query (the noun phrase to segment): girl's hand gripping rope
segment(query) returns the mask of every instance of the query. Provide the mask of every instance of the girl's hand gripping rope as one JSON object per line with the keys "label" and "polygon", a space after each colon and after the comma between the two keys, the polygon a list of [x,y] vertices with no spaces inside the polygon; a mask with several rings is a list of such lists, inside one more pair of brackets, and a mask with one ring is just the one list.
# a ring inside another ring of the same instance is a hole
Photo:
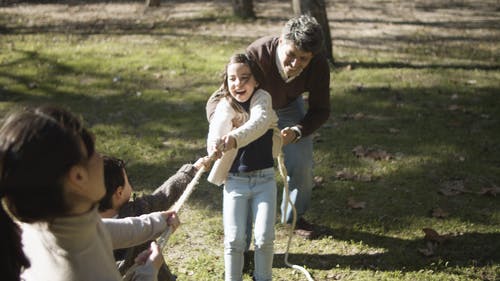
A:
{"label": "girl's hand gripping rope", "polygon": [[209,151],[212,158],[217,159],[221,157],[223,153],[229,150],[236,148],[236,140],[233,136],[227,135],[225,135],[219,139],[210,147]]}

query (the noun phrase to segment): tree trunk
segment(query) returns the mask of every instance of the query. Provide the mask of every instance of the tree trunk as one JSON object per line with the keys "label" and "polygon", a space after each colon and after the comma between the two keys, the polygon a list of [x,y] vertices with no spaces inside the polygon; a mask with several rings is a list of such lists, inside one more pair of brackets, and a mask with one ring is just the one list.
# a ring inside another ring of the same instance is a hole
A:
{"label": "tree trunk", "polygon": [[161,0],[146,0],[145,2],[145,6],[148,7],[159,7],[160,5]]}
{"label": "tree trunk", "polygon": [[333,65],[334,61],[332,48],[332,42],[329,24],[326,11],[326,6],[324,0],[292,0],[292,5],[294,13],[296,16],[303,14],[309,15],[314,17],[322,27],[324,36],[325,44],[325,54],[328,59]]}
{"label": "tree trunk", "polygon": [[241,18],[246,19],[255,19],[256,17],[253,7],[253,0],[232,0],[233,10],[234,15]]}

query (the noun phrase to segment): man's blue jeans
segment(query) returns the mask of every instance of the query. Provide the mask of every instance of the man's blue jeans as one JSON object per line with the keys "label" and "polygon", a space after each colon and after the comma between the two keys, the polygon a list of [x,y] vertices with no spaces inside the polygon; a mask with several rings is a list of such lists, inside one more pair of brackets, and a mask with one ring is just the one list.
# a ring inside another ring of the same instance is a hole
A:
{"label": "man's blue jeans", "polygon": [[[285,165],[287,170],[288,176],[289,192],[291,200],[295,206],[297,212],[297,216],[300,217],[305,214],[310,205],[313,182],[313,146],[312,135],[300,139],[297,143],[292,143],[283,147]],[[275,110],[279,118],[278,125],[280,129],[296,125],[305,115],[305,111],[303,98],[300,97],[285,108]],[[291,223],[293,218],[292,206],[288,203],[287,214],[283,214],[286,202],[286,197],[284,191],[281,206],[282,222]]]}
{"label": "man's blue jeans", "polygon": [[224,248],[225,268],[225,281],[242,281],[243,257],[243,253],[246,249],[247,245],[247,218],[251,215],[253,226],[254,224],[254,245],[255,249],[254,262],[255,266],[254,273],[254,279],[257,281],[265,281],[272,280],[272,266],[274,250],[276,206],[277,192],[274,167],[266,169],[244,173],[230,173],[224,186],[223,199]]}

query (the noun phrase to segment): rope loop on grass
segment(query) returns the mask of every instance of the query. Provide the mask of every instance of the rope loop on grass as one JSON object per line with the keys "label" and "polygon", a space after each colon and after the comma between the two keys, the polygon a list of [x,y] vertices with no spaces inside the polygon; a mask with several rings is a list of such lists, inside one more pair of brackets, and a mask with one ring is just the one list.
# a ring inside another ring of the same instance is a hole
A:
{"label": "rope loop on grass", "polygon": [[306,277],[308,281],[314,281],[314,280],[308,271],[303,267],[298,265],[292,264],[288,261],[289,250],[291,242],[293,235],[293,231],[296,225],[297,218],[297,214],[296,209],[290,197],[289,192],[289,186],[287,178],[288,178],[287,172],[286,168],[284,164],[284,158],[282,153],[280,153],[277,158],[278,162],[278,167],[279,171],[284,183],[284,190],[286,201],[287,202],[284,206],[284,210],[282,216],[286,215],[289,203],[292,207],[292,213],[293,215],[292,220],[292,224],[288,234],[288,240],[286,250],[284,257],[284,261],[286,265],[290,267],[303,273]]}

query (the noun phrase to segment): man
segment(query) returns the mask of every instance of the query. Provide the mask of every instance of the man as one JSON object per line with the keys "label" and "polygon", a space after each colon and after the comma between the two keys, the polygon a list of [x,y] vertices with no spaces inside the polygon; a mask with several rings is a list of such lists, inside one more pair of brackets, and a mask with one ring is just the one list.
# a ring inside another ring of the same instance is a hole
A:
{"label": "man", "polygon": [[[171,177],[166,181],[151,194],[136,198],[132,201],[129,201],[133,190],[128,178],[123,161],[114,157],[104,156],[104,172],[106,193],[99,205],[99,211],[102,218],[119,218],[137,216],[157,211],[162,211],[172,206],[175,202],[182,194],[199,169],[204,165],[208,164],[208,158],[201,158],[194,164],[185,164]],[[124,274],[135,262],[135,257],[144,250],[148,248],[150,243],[148,242],[135,247],[115,250],[114,253],[120,273]],[[170,271],[164,263],[158,272],[158,281],[173,281],[177,279]]]}
{"label": "man", "polygon": [[[313,17],[304,15],[291,19],[286,23],[279,37],[263,37],[250,44],[247,49],[247,54],[257,62],[263,73],[264,79],[261,88],[269,92],[273,100],[273,106],[279,118],[279,125],[283,138],[285,162],[289,178],[290,197],[296,208],[298,217],[295,233],[307,239],[312,239],[315,235],[313,227],[303,217],[310,205],[313,182],[313,146],[312,133],[328,120],[330,113],[330,101],[329,97],[330,71],[327,59],[323,50],[323,35],[321,27]],[[283,214],[286,202],[284,193],[281,207],[285,223],[292,223],[292,206],[287,206],[287,213]],[[207,117],[209,118],[215,107],[211,97],[207,103]],[[308,92],[308,104],[306,112],[302,94]]]}

